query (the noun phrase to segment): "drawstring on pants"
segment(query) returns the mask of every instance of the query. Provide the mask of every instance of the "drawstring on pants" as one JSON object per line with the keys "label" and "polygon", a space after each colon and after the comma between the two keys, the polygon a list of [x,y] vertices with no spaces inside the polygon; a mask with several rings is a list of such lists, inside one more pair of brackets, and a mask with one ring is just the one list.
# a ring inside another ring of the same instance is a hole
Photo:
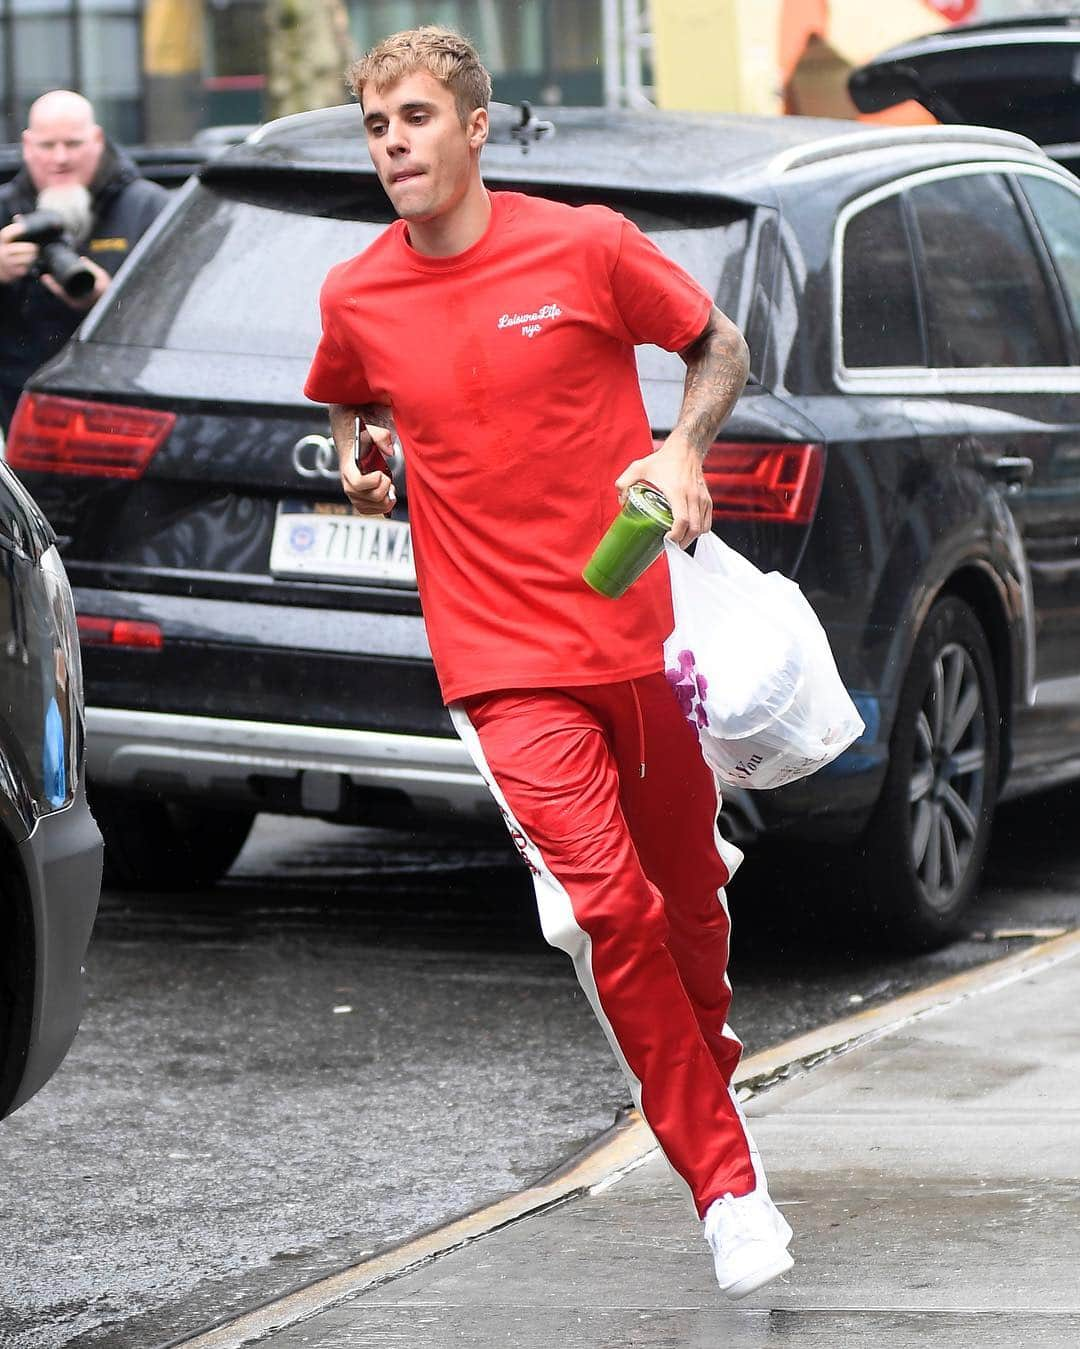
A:
{"label": "drawstring on pants", "polygon": [[639,778],[644,778],[646,774],[645,735],[643,716],[639,697],[635,682],[630,680],[630,686],[634,703],[637,723],[640,767]]}

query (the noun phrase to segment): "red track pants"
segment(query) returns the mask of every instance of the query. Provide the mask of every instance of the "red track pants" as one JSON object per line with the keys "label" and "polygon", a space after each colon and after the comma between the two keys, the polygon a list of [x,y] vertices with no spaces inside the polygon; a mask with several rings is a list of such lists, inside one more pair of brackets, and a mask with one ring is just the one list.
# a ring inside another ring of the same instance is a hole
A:
{"label": "red track pants", "polygon": [[568,689],[511,691],[479,694],[451,707],[454,724],[505,816],[514,841],[532,872],[545,939],[572,956],[579,980],[629,1080],[636,1102],[672,1166],[688,1183],[700,1216],[722,1194],[742,1195],[754,1189],[755,1179],[746,1134],[730,1085],[742,1046],[725,1022],[732,994],[726,975],[729,923],[723,889],[731,874],[718,848],[734,863],[740,854],[716,834],[717,785],[662,673],[631,681]]}

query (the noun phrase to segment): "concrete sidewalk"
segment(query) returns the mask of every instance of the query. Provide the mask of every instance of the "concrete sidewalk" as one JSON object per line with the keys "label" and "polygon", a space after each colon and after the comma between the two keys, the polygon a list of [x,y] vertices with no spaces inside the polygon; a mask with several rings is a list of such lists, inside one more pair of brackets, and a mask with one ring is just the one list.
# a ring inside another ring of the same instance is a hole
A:
{"label": "concrete sidewalk", "polygon": [[[908,1346],[1073,1349],[1080,1344],[1080,933],[959,978],[894,1006],[851,1023],[856,1032],[834,1052],[810,1050],[745,1104],[776,1198],[795,1230],[793,1272],[740,1304],[721,1299],[690,1203],[656,1152],[624,1165],[588,1190],[513,1221],[387,1280],[313,1286],[307,1297],[189,1341],[193,1348],[263,1343],[277,1349],[362,1349],[512,1346],[516,1349],[748,1349],[759,1346]],[[760,1056],[757,1082],[769,1076],[768,1056]]]}

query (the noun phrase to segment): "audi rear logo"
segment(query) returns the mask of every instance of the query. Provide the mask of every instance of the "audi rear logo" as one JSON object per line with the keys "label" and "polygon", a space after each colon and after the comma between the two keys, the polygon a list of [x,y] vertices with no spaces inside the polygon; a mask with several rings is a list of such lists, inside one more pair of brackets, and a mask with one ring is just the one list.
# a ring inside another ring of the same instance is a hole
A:
{"label": "audi rear logo", "polygon": [[298,441],[292,451],[292,463],[295,470],[300,476],[308,479],[317,478],[338,479],[340,475],[338,455],[333,442],[329,437],[316,434],[309,434]]}
{"label": "audi rear logo", "polygon": [[[315,434],[309,434],[300,439],[294,446],[292,452],[292,464],[298,475],[306,479],[323,478],[339,481],[340,474],[338,453],[331,437]],[[388,457],[390,472],[396,477],[400,462],[399,442],[395,439]]]}

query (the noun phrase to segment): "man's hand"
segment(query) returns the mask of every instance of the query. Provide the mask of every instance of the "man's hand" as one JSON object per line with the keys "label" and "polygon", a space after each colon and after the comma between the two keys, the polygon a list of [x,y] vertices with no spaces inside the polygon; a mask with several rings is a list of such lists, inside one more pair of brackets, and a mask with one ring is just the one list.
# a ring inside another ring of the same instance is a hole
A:
{"label": "man's hand", "polygon": [[21,228],[17,220],[0,229],[0,284],[10,284],[24,277],[36,262],[39,251],[37,245],[19,240]]}
{"label": "man's hand", "polygon": [[673,542],[684,548],[711,528],[712,503],[704,478],[700,454],[677,429],[671,434],[660,448],[650,455],[631,463],[615,483],[621,501],[624,501],[631,486],[637,481],[646,480],[658,488],[667,500],[673,512],[673,525],[668,535]]}
{"label": "man's hand", "polygon": [[111,277],[104,269],[86,257],[81,257],[80,261],[94,274],[94,288],[84,296],[77,298],[71,297],[50,273],[43,273],[39,279],[48,290],[75,311],[87,312],[104,294],[111,282]]}
{"label": "man's hand", "polygon": [[390,514],[397,496],[389,474],[379,470],[363,473],[356,462],[365,457],[374,445],[388,462],[393,456],[393,432],[362,417],[359,448],[355,439],[356,409],[335,404],[331,409],[331,430],[338,453],[342,485],[345,495],[358,513],[367,516],[382,516]]}

